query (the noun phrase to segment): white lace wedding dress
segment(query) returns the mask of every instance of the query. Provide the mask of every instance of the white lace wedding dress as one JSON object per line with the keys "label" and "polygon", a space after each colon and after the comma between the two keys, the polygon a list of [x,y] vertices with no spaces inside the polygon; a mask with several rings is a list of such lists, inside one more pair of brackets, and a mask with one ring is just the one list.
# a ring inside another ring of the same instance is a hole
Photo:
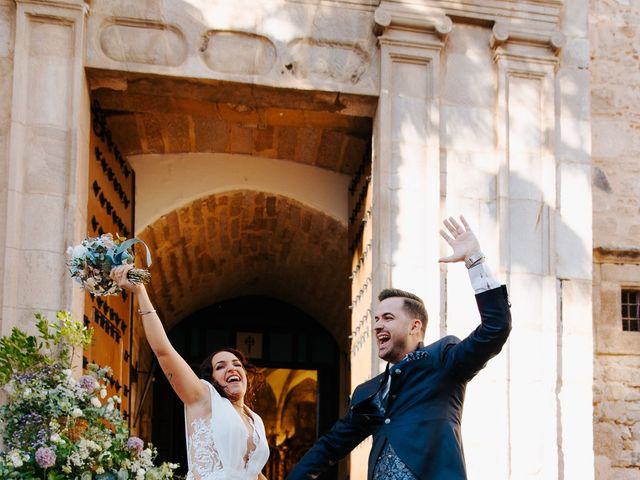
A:
{"label": "white lace wedding dress", "polygon": [[208,387],[210,393],[211,405],[208,415],[192,418],[185,408],[185,416],[187,443],[187,452],[189,471],[186,480],[255,480],[268,460],[269,450],[263,422],[258,415],[250,411],[253,427],[252,442],[255,448],[250,451],[249,435],[244,422],[229,400],[220,396],[210,383],[202,380]]}

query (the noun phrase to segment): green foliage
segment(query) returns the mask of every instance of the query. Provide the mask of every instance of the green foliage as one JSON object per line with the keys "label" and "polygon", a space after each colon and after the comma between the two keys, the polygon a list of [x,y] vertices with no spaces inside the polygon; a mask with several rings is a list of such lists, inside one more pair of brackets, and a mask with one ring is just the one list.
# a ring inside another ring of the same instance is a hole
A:
{"label": "green foliage", "polygon": [[92,332],[66,312],[59,312],[51,323],[42,315],[36,314],[37,335],[32,336],[14,327],[10,336],[0,337],[0,383],[9,401],[0,408],[0,478],[28,480],[112,480],[164,480],[173,478],[174,464],[154,465],[155,449],[150,445],[145,448],[143,441],[130,436],[120,412],[120,400],[118,396],[107,397],[108,375],[111,369],[89,364],[87,372],[78,379],[73,376],[72,365],[75,351],[90,344]]}

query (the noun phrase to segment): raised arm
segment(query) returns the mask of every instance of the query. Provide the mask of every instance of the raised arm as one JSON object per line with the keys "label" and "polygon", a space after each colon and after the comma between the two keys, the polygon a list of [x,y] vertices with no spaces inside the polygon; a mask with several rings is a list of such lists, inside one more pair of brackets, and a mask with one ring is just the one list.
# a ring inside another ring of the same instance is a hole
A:
{"label": "raised arm", "polygon": [[158,361],[161,368],[178,397],[188,406],[201,402],[207,395],[207,387],[199,379],[188,364],[178,353],[171,344],[160,319],[156,313],[144,285],[140,284],[134,284],[128,281],[126,275],[133,265],[124,265],[113,269],[110,276],[123,289],[135,294],[138,301],[139,313],[143,326],[146,338]]}
{"label": "raised arm", "polygon": [[483,368],[489,359],[499,353],[507,339],[511,329],[511,319],[506,288],[494,279],[489,269],[484,263],[484,256],[480,249],[479,243],[465,219],[461,217],[462,226],[453,218],[443,221],[449,233],[441,231],[441,235],[453,249],[453,254],[439,260],[443,262],[457,262],[464,261],[469,271],[471,282],[477,294],[476,300],[481,317],[481,324],[467,337],[459,343],[452,342],[444,348],[443,353],[445,364],[455,376],[463,380],[469,380]]}

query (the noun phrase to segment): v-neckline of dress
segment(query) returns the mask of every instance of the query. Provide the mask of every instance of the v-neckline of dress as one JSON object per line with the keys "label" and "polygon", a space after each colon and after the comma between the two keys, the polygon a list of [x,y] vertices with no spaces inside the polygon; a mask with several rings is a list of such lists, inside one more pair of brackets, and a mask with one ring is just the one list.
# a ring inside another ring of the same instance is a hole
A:
{"label": "v-neckline of dress", "polygon": [[[255,438],[257,434],[254,415],[253,411],[247,407],[243,405],[243,411],[247,411],[249,415],[245,414],[249,420],[249,423],[251,427],[251,432],[247,428],[247,424],[245,423],[242,415],[231,402],[230,403],[233,410],[236,414],[245,431],[246,437],[246,448],[243,456],[244,468],[247,469],[249,463],[252,455],[256,451],[258,446]],[[254,447],[250,449],[250,440]]]}

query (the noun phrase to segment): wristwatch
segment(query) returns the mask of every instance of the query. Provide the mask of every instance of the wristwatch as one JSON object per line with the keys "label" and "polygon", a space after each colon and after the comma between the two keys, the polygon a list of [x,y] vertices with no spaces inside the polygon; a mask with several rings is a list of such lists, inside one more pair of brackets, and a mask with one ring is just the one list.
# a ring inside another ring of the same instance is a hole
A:
{"label": "wristwatch", "polygon": [[469,257],[465,259],[465,265],[467,269],[469,269],[474,266],[480,263],[485,259],[485,255],[480,251],[470,255]]}

